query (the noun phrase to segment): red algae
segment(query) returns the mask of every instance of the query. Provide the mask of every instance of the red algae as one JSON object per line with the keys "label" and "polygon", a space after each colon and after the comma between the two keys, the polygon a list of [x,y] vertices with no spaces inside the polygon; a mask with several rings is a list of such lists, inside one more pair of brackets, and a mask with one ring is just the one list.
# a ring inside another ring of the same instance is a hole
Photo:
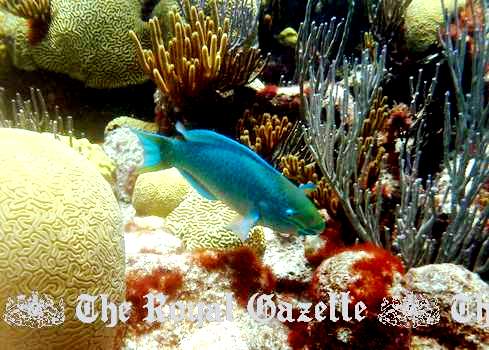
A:
{"label": "red algae", "polygon": [[194,255],[194,260],[201,266],[209,270],[223,270],[227,268],[231,270],[232,278],[232,288],[238,303],[243,306],[246,306],[248,300],[253,293],[260,291],[266,293],[273,291],[276,285],[276,280],[270,268],[262,264],[256,254],[250,247],[244,246],[220,252],[199,252]]}
{"label": "red algae", "polygon": [[132,303],[131,315],[128,321],[128,326],[138,331],[143,332],[152,329],[148,326],[144,326],[143,320],[147,315],[147,309],[143,307],[147,302],[145,296],[149,293],[155,293],[160,292],[166,295],[170,300],[175,298],[183,284],[183,276],[180,270],[169,270],[159,267],[153,270],[150,274],[142,275],[138,272],[129,273],[126,279],[126,300]]}
{"label": "red algae", "polygon": [[358,260],[352,267],[352,273],[362,276],[347,287],[349,290],[354,302],[363,301],[367,307],[367,314],[371,313],[376,314],[373,310],[380,310],[380,308],[383,298],[388,296],[388,288],[392,285],[395,271],[404,274],[404,268],[402,262],[398,257],[394,256],[388,251],[370,243],[366,243],[351,247],[350,251],[364,251],[369,253],[373,256]]}

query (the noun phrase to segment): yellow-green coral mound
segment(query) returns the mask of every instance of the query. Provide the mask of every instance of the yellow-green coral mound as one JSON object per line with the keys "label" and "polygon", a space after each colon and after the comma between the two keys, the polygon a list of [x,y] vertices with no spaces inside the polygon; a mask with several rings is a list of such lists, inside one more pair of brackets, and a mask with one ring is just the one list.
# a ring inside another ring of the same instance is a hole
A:
{"label": "yellow-green coral mound", "polygon": [[[146,78],[137,60],[135,48],[128,35],[129,30],[136,31],[142,38],[147,38],[147,25],[142,19],[142,2],[138,0],[50,0],[50,16],[47,22],[47,33],[42,33],[42,24],[34,28],[30,27],[27,19],[0,11],[0,18],[5,24],[5,35],[14,39],[9,51],[17,68],[28,70],[43,69],[67,74],[71,77],[85,82],[88,87],[107,88],[120,87],[143,82]],[[175,0],[163,0],[166,6],[159,6],[160,10],[176,5]],[[34,0],[21,0],[28,3]]]}
{"label": "yellow-green coral mound", "polygon": [[63,298],[65,319],[62,325],[40,329],[34,328],[11,327],[5,322],[0,322],[0,335],[1,347],[7,349],[112,349],[116,336],[117,328],[110,328],[98,321],[91,324],[84,324],[76,319],[74,312],[78,296],[84,293],[94,295],[107,294],[111,301],[118,303],[123,301],[125,292],[124,275],[124,246],[119,207],[109,185],[91,163],[65,144],[35,132],[16,129],[0,129],[0,163],[2,167],[0,174],[0,310],[5,310],[7,300],[21,294],[28,295],[35,291],[54,300],[56,305]]}
{"label": "yellow-green coral mound", "polygon": [[[92,144],[88,139],[84,138],[79,139],[72,137],[70,142],[70,137],[61,135],[57,135],[57,138],[62,142],[71,147],[81,155],[83,156],[96,166],[101,175],[111,184],[115,184],[115,176],[116,168],[115,164],[107,155],[103,150],[101,146],[96,144]],[[49,133],[43,133],[46,137],[54,138],[53,134]]]}
{"label": "yellow-green coral mound", "polygon": [[133,195],[133,205],[138,215],[143,216],[154,216],[165,217],[179,205],[184,200],[190,189],[188,182],[184,179],[176,168],[172,168],[164,170],[142,174],[136,179]]}
{"label": "yellow-green coral mound", "polygon": [[[239,215],[220,201],[214,200],[207,200],[192,190],[182,203],[166,218],[165,225],[168,229],[181,239],[189,250],[202,249],[210,249],[221,250],[241,246],[243,243],[237,235],[225,228]],[[255,227],[250,234],[250,238],[244,243],[259,252],[263,252],[265,247],[265,242],[263,229],[259,227]]]}
{"label": "yellow-green coral mound", "polygon": [[125,116],[121,116],[114,119],[110,121],[107,125],[105,129],[105,133],[109,132],[119,127],[125,126],[134,128],[154,133],[158,132],[158,126],[156,123],[148,122],[137,119],[130,117]]}
{"label": "yellow-green coral mound", "polygon": [[[412,53],[424,53],[429,47],[438,43],[438,38],[440,27],[444,22],[442,5],[440,0],[413,0],[407,8],[405,18],[405,33],[407,46]],[[445,0],[444,3],[450,14],[455,11],[455,1],[458,7],[464,6],[466,0]]]}

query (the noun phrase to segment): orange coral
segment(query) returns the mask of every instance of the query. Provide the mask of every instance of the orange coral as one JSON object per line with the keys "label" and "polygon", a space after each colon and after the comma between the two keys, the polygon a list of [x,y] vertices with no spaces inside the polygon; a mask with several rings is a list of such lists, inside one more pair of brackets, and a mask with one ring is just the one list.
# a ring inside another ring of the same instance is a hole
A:
{"label": "orange coral", "polygon": [[289,134],[293,126],[292,124],[286,116],[280,117],[266,113],[256,116],[248,110],[246,110],[243,117],[238,120],[238,125],[237,127],[240,141],[252,149],[266,159],[270,159],[276,146]]}

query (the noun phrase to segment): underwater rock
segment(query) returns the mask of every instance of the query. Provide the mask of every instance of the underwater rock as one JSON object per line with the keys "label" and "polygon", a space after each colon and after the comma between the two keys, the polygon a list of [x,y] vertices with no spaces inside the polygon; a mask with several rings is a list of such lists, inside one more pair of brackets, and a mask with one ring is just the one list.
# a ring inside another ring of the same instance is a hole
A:
{"label": "underwater rock", "polygon": [[[221,250],[241,246],[243,243],[237,234],[225,228],[239,215],[219,200],[208,200],[199,195],[193,188],[176,209],[171,212],[166,218],[165,227],[177,236],[183,240],[187,249],[192,250],[201,248]],[[248,245],[259,252],[264,250],[265,244],[263,229],[258,226],[253,228],[248,239],[244,244]]]}
{"label": "underwater rock", "polygon": [[284,279],[292,281],[298,281],[306,283],[310,282],[313,272],[304,255],[304,245],[300,236],[292,235],[289,237],[283,237],[268,228],[264,228],[266,244],[266,248],[262,259],[263,263],[271,268],[274,275],[279,279]]}
{"label": "underwater rock", "polygon": [[402,276],[402,267],[401,262],[382,249],[369,244],[355,246],[351,249],[347,248],[343,251],[323,261],[314,273],[311,289],[314,299],[326,302],[329,300],[329,293],[334,293],[349,292],[354,300],[364,302],[368,308],[367,314],[371,316],[376,314],[380,309],[380,304],[383,298],[397,293]]}
{"label": "underwater rock", "polygon": [[[157,322],[150,327],[145,328],[129,322],[129,326],[122,349],[194,349],[199,343],[199,348],[206,349],[206,345],[210,346],[215,345],[212,349],[290,349],[287,345],[287,327],[277,320],[266,323],[256,322],[246,310],[232,299],[233,321],[226,320],[223,314],[223,321],[216,322],[204,320],[200,328],[197,320],[186,320]],[[173,289],[170,303],[181,301],[187,305],[191,303],[202,303],[209,305],[216,303],[224,307],[229,295],[233,295],[232,282],[232,273],[229,269],[214,271],[209,271],[195,263],[193,253],[174,251],[174,253],[163,247],[165,240],[161,240],[155,247],[151,238],[145,239],[146,233],[136,230],[134,234],[129,234],[126,245],[134,244],[136,240],[141,240],[145,243],[138,244],[139,252],[132,250],[128,251],[127,258],[126,275],[128,279],[128,285],[137,285],[136,279],[143,283],[138,289],[128,288],[127,299],[137,301],[139,296],[144,296],[147,290],[144,286],[144,282],[151,275],[163,275],[171,273],[177,273],[182,277],[175,282],[177,288]],[[140,318],[145,317],[145,309],[141,303],[138,308],[134,303],[133,308],[135,316],[143,312]],[[223,347],[217,346],[224,343],[218,341],[228,341],[227,346]],[[168,317],[168,306],[163,312]],[[159,291],[158,287],[150,292],[155,293]],[[203,330],[214,330],[211,334]]]}
{"label": "underwater rock", "polygon": [[164,229],[164,220],[158,217],[134,217],[130,223],[126,224],[125,229],[125,235],[126,257],[129,258],[142,252],[165,255],[174,254],[179,254],[184,252],[184,246],[182,241],[178,238]]}
{"label": "underwater rock", "polygon": [[182,341],[180,345],[180,350],[203,350],[226,349],[247,350],[251,350],[244,341],[238,326],[231,322],[225,321],[217,324],[210,324],[200,329]]}
{"label": "underwater rock", "polygon": [[135,178],[135,171],[143,165],[144,157],[143,149],[137,136],[127,126],[123,126],[106,133],[103,148],[107,155],[113,160],[116,165],[116,183],[115,188],[117,198],[127,203],[131,203],[132,194]]}
{"label": "underwater rock", "polygon": [[[406,11],[405,18],[405,37],[408,48],[412,53],[421,54],[427,50],[430,46],[438,44],[438,38],[440,26],[444,24],[443,10],[441,1],[437,0],[413,0],[409,5]],[[445,0],[444,3],[449,13],[455,12],[455,3],[459,9],[464,6],[466,0]]]}
{"label": "underwater rock", "polygon": [[[109,158],[100,145],[96,144],[92,144],[87,138],[78,139],[72,136],[71,141],[69,136],[57,135],[57,138],[62,142],[71,147],[81,155],[94,164],[103,177],[112,185],[115,185],[116,173],[116,167],[114,162]],[[42,135],[53,138],[53,133],[43,133]]]}
{"label": "underwater rock", "polygon": [[164,170],[146,173],[139,175],[134,186],[133,198],[132,199],[134,208],[139,216],[153,216],[166,217],[182,202],[190,191],[191,187],[176,168],[172,168]]}
{"label": "underwater rock", "polygon": [[[447,345],[452,343],[459,344],[464,348],[470,348],[485,349],[489,348],[489,317],[486,313],[482,320],[477,320],[477,299],[480,298],[480,302],[489,305],[489,285],[482,280],[479,275],[470,271],[459,265],[446,263],[444,264],[435,264],[409,269],[404,278],[406,287],[415,294],[420,293],[434,300],[439,307],[440,315],[440,322],[432,326],[424,333],[429,335],[433,333],[435,337],[442,334],[441,342],[447,341]],[[463,294],[471,300],[466,302],[470,317],[464,324],[453,319],[451,311],[457,294]]]}
{"label": "underwater rock", "polygon": [[435,339],[419,336],[415,336],[411,337],[410,350],[448,350],[448,348],[439,344]]}
{"label": "underwater rock", "polygon": [[[88,87],[103,88],[112,88],[141,83],[147,79],[137,61],[136,48],[128,37],[129,30],[135,31],[142,37],[149,41],[149,27],[142,17],[142,8],[144,2],[133,0],[116,1],[96,0],[83,0],[74,2],[70,0],[52,0],[45,2],[47,7],[30,5],[38,11],[43,11],[43,17],[33,13],[25,18],[0,9],[0,23],[5,23],[4,32],[9,42],[9,52],[16,67],[25,70],[35,70],[42,69],[66,74],[75,79],[83,81]],[[159,5],[153,9],[151,16],[160,16],[166,19],[166,10],[177,4],[175,0],[161,0]],[[165,21],[162,21],[163,33],[169,32]],[[24,3],[31,3],[35,0],[23,0]]]}
{"label": "underwater rock", "polygon": [[119,208],[109,185],[91,163],[72,149],[60,142],[35,132],[17,129],[0,129],[0,163],[3,167],[0,176],[0,309],[5,310],[8,299],[24,294],[29,297],[34,290],[43,298],[53,299],[54,305],[44,304],[44,319],[33,319],[24,314],[24,321],[40,321],[59,324],[60,319],[49,317],[63,312],[58,308],[61,298],[64,302],[64,323],[56,327],[38,328],[12,326],[0,321],[0,340],[4,349],[50,349],[55,343],[58,348],[85,349],[91,348],[112,349],[117,338],[118,327],[108,328],[100,320],[86,325],[75,318],[75,308],[78,296],[83,293],[94,295],[107,294],[112,302],[122,302],[124,298],[124,245]]}

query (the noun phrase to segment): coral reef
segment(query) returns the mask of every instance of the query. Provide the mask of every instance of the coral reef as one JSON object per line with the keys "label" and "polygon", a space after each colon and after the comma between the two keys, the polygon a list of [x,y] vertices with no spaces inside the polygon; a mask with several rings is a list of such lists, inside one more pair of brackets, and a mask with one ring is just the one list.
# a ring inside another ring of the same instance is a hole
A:
{"label": "coral reef", "polygon": [[144,164],[144,155],[142,147],[138,138],[130,128],[126,126],[122,126],[107,133],[104,140],[103,149],[116,165],[116,183],[115,187],[116,195],[119,199],[127,203],[131,202],[134,185],[136,180],[135,171]]}
{"label": "coral reef", "polygon": [[148,122],[143,121],[135,118],[125,116],[121,116],[116,118],[111,121],[106,125],[104,133],[106,134],[120,127],[124,126],[137,129],[142,130],[149,132],[153,132],[153,133],[158,131],[158,127],[156,123]]}
{"label": "coral reef", "polygon": [[283,237],[267,228],[263,228],[266,242],[266,248],[262,258],[263,264],[270,267],[273,274],[278,280],[297,281],[305,284],[310,282],[313,272],[304,255],[304,244],[300,238],[296,236],[287,237]]}
{"label": "coral reef", "polygon": [[[414,293],[418,293],[434,300],[440,311],[440,322],[427,328],[420,328],[417,333],[434,338],[441,344],[451,348],[455,347],[486,349],[489,343],[489,331],[487,327],[487,311],[481,319],[477,320],[477,308],[489,303],[489,286],[481,280],[479,276],[461,266],[453,264],[432,264],[410,269],[404,278],[406,288]],[[464,318],[468,317],[464,323],[453,319],[452,308],[460,309]],[[465,307],[455,304],[455,296],[462,293],[468,300],[464,301]],[[478,301],[480,305],[476,305]]]}
{"label": "coral reef", "polygon": [[155,172],[151,172],[139,175],[135,183],[132,201],[134,207],[138,215],[143,216],[156,216],[165,217],[173,211],[184,199],[189,192],[191,187],[185,179],[184,179],[176,168],[173,168]]}
{"label": "coral reef", "polygon": [[249,147],[257,153],[263,158],[267,160],[271,160],[274,151],[278,144],[286,138],[292,128],[293,125],[286,116],[280,117],[266,113],[255,116],[251,111],[247,110],[242,118],[239,119],[237,127],[239,139],[242,143]]}
{"label": "coral reef", "polygon": [[31,99],[24,100],[18,92],[16,95],[16,99],[11,101],[10,112],[6,105],[4,96],[5,92],[0,86],[0,127],[6,127],[17,128],[36,131],[40,132],[47,137],[53,138],[62,142],[71,147],[95,165],[104,178],[113,186],[115,182],[115,165],[110,158],[106,155],[101,146],[91,143],[87,138],[77,138],[73,135],[77,132],[73,129],[73,121],[71,115],[64,118],[60,115],[58,106],[56,106],[54,116],[47,111],[45,100],[40,90],[32,88],[30,90]]}
{"label": "coral reef", "polygon": [[[407,8],[405,15],[405,37],[407,46],[410,51],[416,54],[421,54],[427,51],[433,45],[438,45],[438,35],[440,28],[444,22],[442,3],[436,0],[412,0]],[[464,6],[466,0],[446,0],[444,3],[446,8],[452,13],[456,11],[455,4],[459,8]]]}
{"label": "coral reef", "polygon": [[[226,17],[227,11],[242,11],[247,6],[247,2],[240,3],[236,2],[224,3],[228,8],[220,12],[217,2],[210,2],[210,16],[205,15],[203,9],[192,5],[189,0],[184,0],[182,6],[183,11],[182,15],[176,10],[170,12],[169,16],[171,24],[172,36],[169,41],[165,42],[159,22],[155,19],[150,19],[152,49],[147,51],[143,48],[140,40],[134,31],[129,32],[137,49],[139,60],[144,71],[156,84],[160,92],[159,107],[168,118],[168,113],[184,110],[197,102],[197,98],[214,100],[227,94],[235,88],[246,84],[254,79],[265,63],[261,58],[259,49],[245,46],[245,38],[240,38],[238,30],[246,30],[246,26],[241,29],[238,25],[246,25],[238,21],[247,21],[246,12],[241,16]],[[193,117],[187,113],[185,117]]]}
{"label": "coral reef", "polygon": [[[58,0],[43,1],[29,0],[16,1],[10,0],[2,0],[0,4],[3,8],[0,12],[0,22],[4,23],[4,36],[10,39],[8,50],[16,67],[26,70],[35,70],[42,69],[66,74],[73,78],[83,81],[88,86],[98,88],[111,88],[140,83],[147,79],[137,61],[137,53],[127,34],[130,29],[137,32],[144,42],[148,42],[149,34],[147,22],[142,19],[142,2],[130,0],[122,1],[79,1],[74,5],[72,1]],[[167,10],[176,5],[174,0],[162,0],[160,6],[154,9],[153,15],[164,16]],[[169,32],[166,23],[162,21],[164,33]]]}
{"label": "coral reef", "polygon": [[[87,138],[76,138],[57,134],[56,139],[64,143],[72,148],[87,159],[96,166],[97,169],[106,180],[114,187],[116,180],[116,168],[115,164],[104,151],[100,145],[91,143]],[[41,135],[45,135],[48,137],[53,137],[52,133],[44,133]]]}
{"label": "coral reef", "polygon": [[112,348],[116,339],[117,328],[109,328],[100,321],[90,324],[79,322],[75,317],[75,308],[78,296],[83,293],[94,295],[107,294],[112,302],[122,302],[124,297],[124,246],[119,208],[109,185],[90,162],[69,147],[60,142],[31,131],[2,128],[0,132],[0,162],[4,167],[0,175],[0,204],[2,214],[0,220],[1,255],[0,260],[0,292],[3,311],[8,297],[15,297],[21,294],[28,295],[34,290],[53,298],[56,305],[62,297],[64,304],[65,320],[62,326],[44,329],[11,327],[4,322],[0,323],[0,336],[3,346],[10,349],[25,348],[49,348],[54,344],[75,349],[98,348]]}
{"label": "coral reef", "polygon": [[[162,323],[153,324],[151,328],[141,330],[137,324],[130,325],[122,349],[193,349],[195,345],[215,349],[225,341],[226,348],[265,349],[290,349],[287,345],[287,328],[276,319],[266,323],[255,321],[233,296],[242,292],[238,287],[259,286],[259,277],[256,273],[264,269],[250,249],[242,248],[236,251],[216,253],[207,252],[193,253],[182,251],[182,241],[179,246],[173,237],[169,242],[166,238],[156,241],[152,238],[164,233],[158,229],[140,230],[136,228],[134,232],[126,233],[126,245],[134,247],[137,243],[138,248],[127,252],[127,279],[129,284],[139,287],[132,289],[131,297],[134,301],[143,296],[148,289],[155,293],[162,289],[156,280],[150,277],[161,275],[164,281],[168,281],[168,276],[179,274],[182,278],[174,285],[179,287],[173,290],[174,300],[183,301],[187,305],[201,303],[208,305],[215,303],[223,307],[227,305],[228,295],[232,295],[233,320],[227,320],[224,312],[213,322],[204,318],[203,322],[184,320],[174,322],[167,320]],[[146,309],[134,307],[135,314],[144,313]],[[205,261],[212,263],[213,269],[204,263],[205,267],[198,263]],[[230,330],[230,334],[224,336],[223,329]],[[204,330],[215,330],[212,334],[204,333]]]}
{"label": "coral reef", "polygon": [[259,252],[263,252],[265,246],[265,242],[263,228],[257,226],[253,228],[247,241],[241,242],[240,238],[233,232],[225,228],[236,218],[238,214],[219,201],[208,200],[200,196],[195,190],[191,190],[185,199],[166,217],[165,226],[178,237],[182,239],[187,249],[192,250],[201,248],[222,250],[241,246],[243,243],[252,247]]}

